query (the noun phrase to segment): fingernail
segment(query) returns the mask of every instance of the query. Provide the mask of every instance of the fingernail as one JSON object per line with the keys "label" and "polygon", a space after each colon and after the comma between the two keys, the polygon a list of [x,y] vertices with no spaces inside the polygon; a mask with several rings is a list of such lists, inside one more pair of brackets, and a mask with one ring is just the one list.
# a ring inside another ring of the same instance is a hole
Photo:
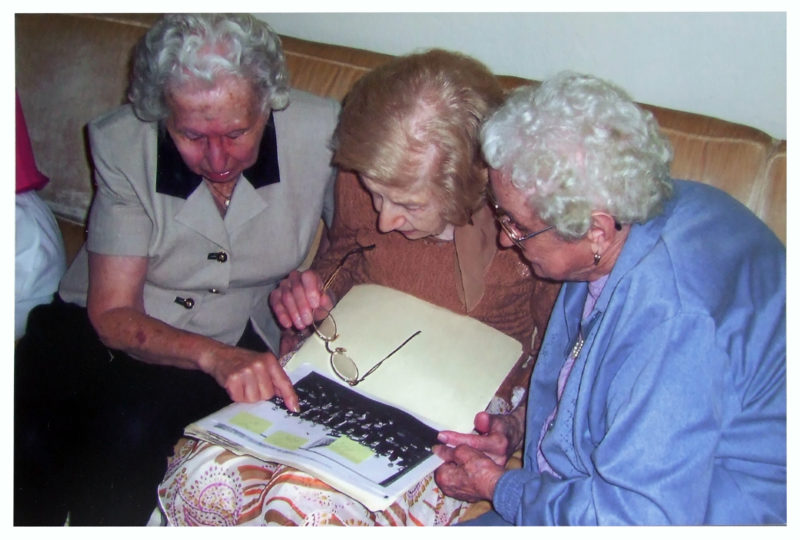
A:
{"label": "fingernail", "polygon": [[445,443],[447,443],[447,436],[443,433],[439,432],[441,433],[438,433],[437,438],[440,442]]}

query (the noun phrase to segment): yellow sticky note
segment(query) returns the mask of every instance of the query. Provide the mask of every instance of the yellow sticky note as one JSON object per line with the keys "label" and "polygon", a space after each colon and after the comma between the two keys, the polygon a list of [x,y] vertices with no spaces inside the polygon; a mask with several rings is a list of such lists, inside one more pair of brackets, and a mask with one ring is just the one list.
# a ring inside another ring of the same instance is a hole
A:
{"label": "yellow sticky note", "polygon": [[240,412],[230,419],[230,423],[254,433],[259,434],[263,433],[272,426],[272,422],[249,413],[245,412]]}
{"label": "yellow sticky note", "polygon": [[308,439],[283,431],[278,431],[264,439],[267,443],[276,446],[289,450],[296,450],[306,443]]}
{"label": "yellow sticky note", "polygon": [[362,445],[348,438],[343,436],[334,441],[328,448],[341,456],[356,464],[360,463],[373,455],[374,452],[368,447]]}

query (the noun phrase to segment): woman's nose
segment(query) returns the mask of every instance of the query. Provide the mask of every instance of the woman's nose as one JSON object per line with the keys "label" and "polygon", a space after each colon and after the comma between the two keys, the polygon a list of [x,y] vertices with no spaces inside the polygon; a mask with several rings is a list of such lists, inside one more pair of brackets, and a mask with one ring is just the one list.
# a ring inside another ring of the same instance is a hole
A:
{"label": "woman's nose", "polygon": [[384,233],[399,229],[404,224],[405,219],[399,209],[393,205],[384,202],[379,211],[378,222],[378,227],[380,231]]}
{"label": "woman's nose", "polygon": [[206,158],[210,169],[214,172],[225,172],[227,165],[227,154],[221,141],[213,139],[209,139],[206,155]]}

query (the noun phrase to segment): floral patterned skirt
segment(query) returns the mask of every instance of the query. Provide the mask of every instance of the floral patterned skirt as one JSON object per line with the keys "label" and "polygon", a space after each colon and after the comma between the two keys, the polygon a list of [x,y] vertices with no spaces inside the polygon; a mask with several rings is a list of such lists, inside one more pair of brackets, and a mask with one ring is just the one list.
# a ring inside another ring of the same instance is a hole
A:
{"label": "floral patterned skirt", "polygon": [[160,509],[168,525],[416,525],[453,525],[463,516],[469,504],[444,495],[430,474],[385,511],[372,512],[355,500],[337,491],[314,477],[290,467],[262,461],[249,456],[239,456],[220,446],[183,437],[177,444],[174,455],[170,459],[167,472],[158,489]]}

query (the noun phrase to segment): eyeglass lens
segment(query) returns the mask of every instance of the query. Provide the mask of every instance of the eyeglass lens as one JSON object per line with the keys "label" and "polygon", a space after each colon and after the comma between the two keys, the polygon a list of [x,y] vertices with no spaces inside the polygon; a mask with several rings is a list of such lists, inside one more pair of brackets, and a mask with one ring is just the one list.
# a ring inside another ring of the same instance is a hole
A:
{"label": "eyeglass lens", "polygon": [[355,386],[379,368],[381,364],[396,353],[421,332],[419,329],[409,337],[360,377],[358,367],[354,360],[347,354],[347,350],[342,347],[337,347],[331,348],[330,343],[338,338],[337,327],[334,319],[332,315],[328,314],[325,318],[313,324],[316,333],[325,343],[326,349],[330,354],[330,364],[337,376],[352,386]]}
{"label": "eyeglass lens", "polygon": [[315,331],[320,338],[327,342],[335,340],[338,336],[335,320],[328,312],[322,320],[317,321],[313,323]]}
{"label": "eyeglass lens", "polygon": [[378,369],[382,364],[405,346],[411,340],[421,333],[421,330],[417,330],[382,359],[369,369],[364,375],[359,378],[357,364],[346,354],[346,349],[337,347],[331,354],[331,363],[336,373],[351,386],[354,386],[361,382]]}
{"label": "eyeglass lens", "polygon": [[487,198],[493,211],[494,218],[499,223],[506,234],[513,240],[518,240],[521,236],[518,232],[514,230],[515,225],[510,217],[500,206],[490,188],[487,192]]}
{"label": "eyeglass lens", "polygon": [[330,361],[335,373],[346,382],[352,385],[359,383],[359,374],[357,366],[353,360],[346,354],[346,350],[342,348],[336,348],[331,354]]}

